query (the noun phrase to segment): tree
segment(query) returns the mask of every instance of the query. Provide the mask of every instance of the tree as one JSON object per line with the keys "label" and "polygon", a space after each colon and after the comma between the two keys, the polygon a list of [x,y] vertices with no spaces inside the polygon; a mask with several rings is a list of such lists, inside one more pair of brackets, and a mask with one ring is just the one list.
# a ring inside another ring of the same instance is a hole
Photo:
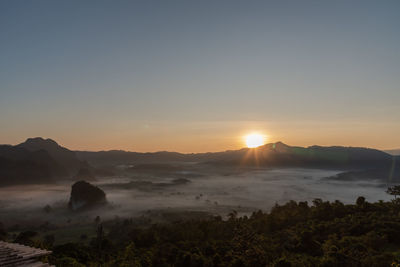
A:
{"label": "tree", "polygon": [[365,197],[361,196],[359,196],[356,201],[357,206],[361,207],[362,206],[365,204]]}
{"label": "tree", "polygon": [[102,247],[102,243],[104,236],[103,225],[101,224],[99,224],[97,228],[97,238],[96,242],[97,240],[99,254],[101,253]]}
{"label": "tree", "polygon": [[52,211],[52,207],[50,205],[46,205],[43,209],[46,213],[50,213]]}
{"label": "tree", "polygon": [[80,237],[81,242],[82,241],[87,240],[87,238],[88,238],[86,234],[82,234]]}
{"label": "tree", "polygon": [[16,238],[14,241],[16,243],[17,243],[29,246],[34,246],[35,243],[33,239],[39,234],[37,232],[28,230],[28,231],[21,232]]}
{"label": "tree", "polygon": [[52,247],[55,241],[55,236],[51,234],[49,235],[44,236],[44,240],[45,244],[49,246],[50,247]]}
{"label": "tree", "polygon": [[390,187],[386,190],[386,194],[387,193],[391,195],[394,195],[396,199],[398,194],[399,196],[400,194],[400,186],[398,185]]}
{"label": "tree", "polygon": [[5,240],[5,239],[7,235],[7,233],[4,228],[4,226],[0,221],[0,242],[1,240]]}

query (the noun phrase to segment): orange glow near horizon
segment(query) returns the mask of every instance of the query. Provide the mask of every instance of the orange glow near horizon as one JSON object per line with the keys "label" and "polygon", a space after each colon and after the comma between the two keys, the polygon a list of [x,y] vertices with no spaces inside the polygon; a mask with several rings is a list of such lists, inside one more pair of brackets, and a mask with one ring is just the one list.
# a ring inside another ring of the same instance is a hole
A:
{"label": "orange glow near horizon", "polygon": [[[259,134],[264,136],[264,144],[281,141],[288,145],[305,147],[314,145],[329,146],[337,145],[342,146],[365,147],[381,149],[400,149],[398,138],[400,131],[398,123],[382,123],[378,125],[373,125],[369,122],[339,121],[304,121],[298,120],[290,123],[271,121],[266,122],[254,121],[242,121],[178,122],[172,121],[127,123],[122,125],[116,123],[112,128],[106,123],[98,125],[93,120],[93,125],[75,126],[67,122],[61,127],[39,126],[33,129],[25,129],[21,124],[16,128],[9,127],[0,132],[0,144],[7,144],[16,145],[23,142],[30,137],[37,137],[50,138],[70,150],[85,150],[89,151],[110,150],[122,150],[140,152],[170,151],[186,153],[201,153],[240,149],[246,146],[246,136],[252,134]],[[75,131],[69,131],[72,127]]]}

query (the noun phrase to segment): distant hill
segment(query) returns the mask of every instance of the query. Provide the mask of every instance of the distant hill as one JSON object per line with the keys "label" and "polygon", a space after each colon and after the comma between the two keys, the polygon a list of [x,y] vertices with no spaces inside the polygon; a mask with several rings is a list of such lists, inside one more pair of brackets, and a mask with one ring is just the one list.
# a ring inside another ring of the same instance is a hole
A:
{"label": "distant hill", "polygon": [[31,152],[35,151],[42,150],[46,151],[51,157],[63,167],[64,167],[69,174],[73,174],[77,173],[80,169],[88,166],[86,163],[78,159],[75,152],[61,146],[51,139],[44,139],[40,137],[34,138],[29,138],[24,142],[16,146],[16,148],[23,148]]}
{"label": "distant hill", "polygon": [[176,152],[166,152],[166,151],[147,153],[131,152],[120,150],[112,150],[108,151],[101,151],[97,152],[85,151],[75,151],[78,158],[85,161],[94,166],[119,165],[137,163],[144,163],[175,162],[190,161],[190,157],[189,154],[184,154]]}
{"label": "distant hill", "polygon": [[120,151],[110,151],[92,152],[76,151],[78,158],[87,161],[91,164],[95,165],[110,164],[123,164],[127,165],[132,164],[166,162],[198,162],[216,165],[232,165],[284,167],[305,167],[349,169],[371,167],[388,166],[391,162],[392,156],[384,152],[378,150],[366,148],[348,147],[333,146],[333,147],[312,146],[307,148],[301,147],[289,146],[281,142],[267,144],[257,148],[244,148],[239,150],[235,150],[220,152],[184,154],[173,152],[166,152],[144,153]]}
{"label": "distant hill", "polygon": [[338,176],[330,178],[333,179],[341,180],[384,179],[391,182],[400,181],[400,157],[393,156],[385,152],[374,149],[358,147],[350,147],[334,146],[326,147],[320,146],[300,147],[287,145],[281,142],[267,144],[257,148],[246,148],[235,150],[221,152],[185,154],[173,152],[166,152],[144,153],[120,151],[85,152],[81,151],[76,152],[79,159],[87,161],[94,166],[117,165],[131,166],[130,165],[140,166],[148,164],[144,166],[156,166],[161,163],[164,164],[168,163],[173,167],[175,163],[184,162],[192,162],[202,164],[207,164],[214,167],[269,167],[284,168],[289,167],[326,169],[339,170],[344,171]]}
{"label": "distant hill", "polygon": [[389,175],[395,179],[400,179],[400,158],[379,150],[366,148],[333,146],[329,147],[317,146],[304,147],[290,146],[280,142],[267,144],[257,148],[248,148],[219,152],[186,154],[166,151],[150,153],[127,152],[118,150],[94,152],[80,151],[72,151],[59,145],[54,140],[37,137],[28,139],[24,142],[16,146],[6,145],[0,145],[0,185],[23,183],[49,182],[61,179],[72,179],[83,169],[97,173],[111,173],[113,168],[118,165],[153,166],[165,166],[160,164],[168,164],[189,162],[210,165],[214,167],[222,166],[227,167],[237,166],[250,167],[277,167],[318,168],[351,171],[351,177],[365,176],[365,171],[374,171],[372,173],[380,173],[383,178]]}
{"label": "distant hill", "polygon": [[59,145],[54,141],[50,139],[44,139],[40,138],[29,138],[25,142],[15,146],[7,145],[0,145],[0,185],[36,183],[52,182],[59,179],[68,179],[82,168],[90,166],[87,163],[80,160],[76,157],[75,152],[69,150]]}
{"label": "distant hill", "polygon": [[392,155],[399,156],[400,156],[400,149],[394,149],[390,150],[384,150],[384,152],[385,152]]}
{"label": "distant hill", "polygon": [[66,170],[61,166],[44,150],[40,150],[32,152],[24,149],[5,145],[0,145],[0,185],[22,184],[27,183],[40,183],[53,181],[53,177],[64,176],[66,175]]}
{"label": "distant hill", "polygon": [[280,142],[265,145],[256,149],[246,149],[238,151],[227,152],[214,156],[210,163],[219,164],[238,164],[256,166],[289,167],[322,168],[345,169],[360,169],[369,168],[386,167],[391,164],[392,156],[384,152],[378,150],[366,148],[331,146],[333,147],[311,146],[306,148],[302,147],[289,146]]}

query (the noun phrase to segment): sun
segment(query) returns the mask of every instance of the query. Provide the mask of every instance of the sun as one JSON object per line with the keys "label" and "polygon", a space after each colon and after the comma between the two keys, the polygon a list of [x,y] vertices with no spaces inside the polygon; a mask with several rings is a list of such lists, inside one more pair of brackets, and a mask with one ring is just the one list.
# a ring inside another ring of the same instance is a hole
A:
{"label": "sun", "polygon": [[245,141],[248,148],[255,148],[264,145],[265,141],[265,139],[263,135],[255,133],[244,136],[246,137],[245,138]]}

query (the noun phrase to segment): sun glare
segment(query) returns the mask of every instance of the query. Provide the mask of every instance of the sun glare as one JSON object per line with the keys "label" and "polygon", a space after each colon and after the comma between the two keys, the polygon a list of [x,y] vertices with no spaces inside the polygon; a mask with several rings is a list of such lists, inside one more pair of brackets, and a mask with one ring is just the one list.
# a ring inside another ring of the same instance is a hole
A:
{"label": "sun glare", "polygon": [[246,136],[245,137],[246,144],[248,148],[255,148],[264,145],[265,140],[263,135],[254,133],[255,134],[250,134]]}

